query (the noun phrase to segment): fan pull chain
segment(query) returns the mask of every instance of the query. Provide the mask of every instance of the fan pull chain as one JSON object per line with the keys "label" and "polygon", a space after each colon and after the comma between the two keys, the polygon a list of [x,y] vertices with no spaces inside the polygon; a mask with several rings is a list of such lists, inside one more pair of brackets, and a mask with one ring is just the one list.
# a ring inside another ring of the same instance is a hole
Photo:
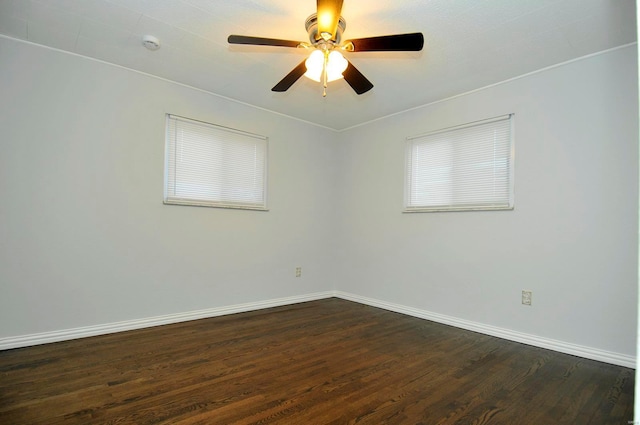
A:
{"label": "fan pull chain", "polygon": [[329,52],[328,50],[324,50],[324,60],[322,76],[323,78],[323,97],[326,97],[326,91],[328,82],[327,81],[327,69],[329,57]]}

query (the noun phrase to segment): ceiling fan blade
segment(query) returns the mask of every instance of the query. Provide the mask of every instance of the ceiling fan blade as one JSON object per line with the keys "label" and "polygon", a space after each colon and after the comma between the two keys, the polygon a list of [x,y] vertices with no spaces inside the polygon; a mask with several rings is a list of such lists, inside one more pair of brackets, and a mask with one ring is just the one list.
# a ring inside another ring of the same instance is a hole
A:
{"label": "ceiling fan blade", "polygon": [[422,33],[410,33],[406,34],[401,34],[373,37],[348,40],[344,42],[345,50],[356,52],[377,51],[421,51],[424,45],[424,37]]}
{"label": "ceiling fan blade", "polygon": [[305,61],[303,61],[297,66],[279,82],[270,90],[277,92],[283,92],[289,89],[299,78],[305,74],[306,69]]}
{"label": "ceiling fan blade", "polygon": [[287,47],[298,47],[302,44],[297,41],[276,39],[268,38],[247,36],[237,35],[230,35],[228,38],[228,43],[233,44],[258,45],[272,46]]}
{"label": "ceiling fan blade", "polygon": [[336,36],[339,19],[340,19],[343,0],[317,0],[317,12],[318,34],[326,40],[335,40]]}
{"label": "ceiling fan blade", "polygon": [[349,61],[346,70],[342,73],[345,80],[353,89],[359,96],[373,88],[373,84],[354,66]]}

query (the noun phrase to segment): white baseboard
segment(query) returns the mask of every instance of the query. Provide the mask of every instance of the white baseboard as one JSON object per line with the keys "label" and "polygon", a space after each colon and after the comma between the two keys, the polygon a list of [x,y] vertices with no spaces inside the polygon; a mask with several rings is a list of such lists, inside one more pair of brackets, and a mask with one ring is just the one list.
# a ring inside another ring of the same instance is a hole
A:
{"label": "white baseboard", "polygon": [[523,333],[479,323],[379,300],[339,291],[322,292],[214,308],[99,325],[19,336],[0,338],[0,350],[5,350],[106,334],[200,319],[245,312],[335,297],[448,325],[488,335],[585,358],[631,368],[637,367],[635,357]]}
{"label": "white baseboard", "polygon": [[630,368],[636,368],[636,358],[632,356],[598,349],[565,342],[483,324],[414,308],[344,292],[336,291],[334,295],[339,298],[412,316],[496,337],[529,345],[603,362]]}
{"label": "white baseboard", "polygon": [[234,305],[159,316],[147,318],[130,320],[100,325],[82,327],[57,331],[39,333],[20,336],[0,338],[0,350],[4,350],[88,337],[175,323],[263,309],[334,297],[334,291],[323,292]]}

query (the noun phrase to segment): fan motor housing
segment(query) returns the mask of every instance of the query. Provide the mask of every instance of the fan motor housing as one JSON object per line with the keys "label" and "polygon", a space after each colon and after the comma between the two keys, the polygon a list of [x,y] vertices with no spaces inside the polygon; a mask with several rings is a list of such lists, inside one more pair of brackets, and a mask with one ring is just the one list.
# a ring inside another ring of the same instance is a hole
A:
{"label": "fan motor housing", "polygon": [[[324,40],[318,32],[318,28],[317,15],[318,14],[314,13],[307,18],[305,22],[305,28],[309,36],[309,39],[312,44],[315,45]],[[346,27],[346,22],[344,18],[340,16],[338,23],[337,29],[331,40],[332,44],[340,44],[342,35]]]}

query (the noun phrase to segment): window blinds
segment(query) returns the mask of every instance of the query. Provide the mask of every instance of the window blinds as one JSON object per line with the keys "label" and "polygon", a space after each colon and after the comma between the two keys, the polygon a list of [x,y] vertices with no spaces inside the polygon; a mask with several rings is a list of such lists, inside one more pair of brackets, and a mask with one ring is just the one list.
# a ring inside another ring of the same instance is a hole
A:
{"label": "window blinds", "polygon": [[165,203],[233,208],[256,209],[266,210],[267,155],[267,138],[173,115],[167,115],[166,144],[166,160]]}
{"label": "window blinds", "polygon": [[513,209],[512,115],[505,116],[438,131],[407,139],[406,162],[405,212],[419,211],[467,210],[484,209]]}

